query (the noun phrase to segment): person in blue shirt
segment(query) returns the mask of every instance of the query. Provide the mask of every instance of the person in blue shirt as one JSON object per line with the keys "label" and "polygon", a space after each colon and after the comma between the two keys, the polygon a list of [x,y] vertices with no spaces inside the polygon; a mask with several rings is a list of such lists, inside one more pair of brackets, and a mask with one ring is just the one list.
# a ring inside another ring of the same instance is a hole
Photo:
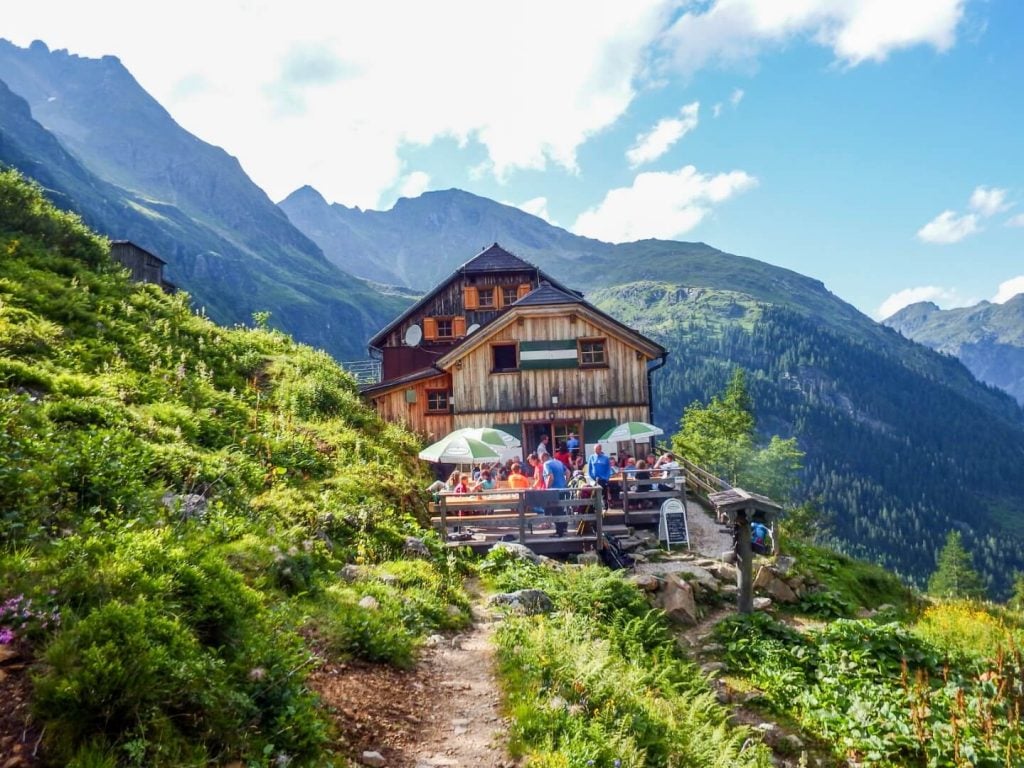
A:
{"label": "person in blue shirt", "polygon": [[[567,489],[566,469],[564,464],[556,458],[550,457],[543,463],[543,476],[546,489]],[[568,526],[567,522],[555,522],[556,536],[560,537],[565,536]],[[547,515],[556,516],[565,514],[565,509],[561,507],[551,507],[546,510]],[[560,499],[565,496],[563,494],[559,494]]]}
{"label": "person in blue shirt", "polygon": [[570,454],[572,465],[574,466],[580,450],[580,443],[575,433],[570,433],[566,442],[566,447]]}
{"label": "person in blue shirt", "polygon": [[606,505],[610,504],[609,489],[609,483],[612,473],[611,462],[607,455],[604,454],[602,445],[599,442],[595,447],[593,452],[587,460],[587,471],[591,479],[595,481],[602,489]]}

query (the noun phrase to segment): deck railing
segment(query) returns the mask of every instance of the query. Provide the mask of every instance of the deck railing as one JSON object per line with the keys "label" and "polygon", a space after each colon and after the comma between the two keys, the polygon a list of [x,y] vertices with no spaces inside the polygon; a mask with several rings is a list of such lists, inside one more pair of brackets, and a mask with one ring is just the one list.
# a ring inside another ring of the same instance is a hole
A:
{"label": "deck railing", "polygon": [[580,489],[499,489],[463,495],[441,494],[431,505],[431,524],[438,527],[447,540],[449,531],[456,528],[514,529],[517,542],[528,546],[531,538],[546,538],[551,535],[546,531],[540,534],[534,529],[545,523],[572,525],[576,526],[575,537],[594,540],[596,550],[604,547],[603,532],[604,502],[600,489],[587,487]]}

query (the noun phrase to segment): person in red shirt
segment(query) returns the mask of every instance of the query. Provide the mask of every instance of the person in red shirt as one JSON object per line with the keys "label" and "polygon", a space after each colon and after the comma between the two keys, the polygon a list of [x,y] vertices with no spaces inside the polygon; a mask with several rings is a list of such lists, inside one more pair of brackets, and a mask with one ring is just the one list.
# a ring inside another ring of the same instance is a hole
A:
{"label": "person in red shirt", "polygon": [[560,461],[567,469],[571,469],[571,454],[564,443],[559,443],[554,454],[554,458]]}

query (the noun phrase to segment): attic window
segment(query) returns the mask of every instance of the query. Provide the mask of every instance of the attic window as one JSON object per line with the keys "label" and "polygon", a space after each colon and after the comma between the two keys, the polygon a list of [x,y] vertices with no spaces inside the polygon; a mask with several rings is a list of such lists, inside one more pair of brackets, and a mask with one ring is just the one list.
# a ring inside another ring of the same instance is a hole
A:
{"label": "attic window", "polygon": [[493,360],[492,372],[501,372],[516,371],[518,368],[517,351],[517,345],[513,343],[492,344],[492,362]]}
{"label": "attic window", "polygon": [[518,300],[518,286],[507,286],[502,288],[503,302],[503,306],[508,306],[514,303]]}
{"label": "attic window", "polygon": [[579,342],[579,364],[583,367],[597,367],[607,365],[606,348],[606,343],[604,338],[597,339],[581,339]]}
{"label": "attic window", "polygon": [[495,307],[495,288],[478,288],[478,307],[482,309],[489,309]]}
{"label": "attic window", "polygon": [[453,338],[454,334],[453,325],[453,318],[437,318],[437,338]]}

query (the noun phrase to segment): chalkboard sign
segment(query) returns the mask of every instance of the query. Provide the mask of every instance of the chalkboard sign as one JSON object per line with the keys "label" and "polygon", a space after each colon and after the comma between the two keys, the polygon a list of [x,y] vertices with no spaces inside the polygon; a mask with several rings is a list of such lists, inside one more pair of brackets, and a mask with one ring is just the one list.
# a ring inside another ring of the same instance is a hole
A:
{"label": "chalkboard sign", "polygon": [[685,514],[685,507],[678,499],[669,499],[662,503],[659,526],[659,539],[665,542],[670,551],[673,544],[685,544],[689,548],[688,531]]}

